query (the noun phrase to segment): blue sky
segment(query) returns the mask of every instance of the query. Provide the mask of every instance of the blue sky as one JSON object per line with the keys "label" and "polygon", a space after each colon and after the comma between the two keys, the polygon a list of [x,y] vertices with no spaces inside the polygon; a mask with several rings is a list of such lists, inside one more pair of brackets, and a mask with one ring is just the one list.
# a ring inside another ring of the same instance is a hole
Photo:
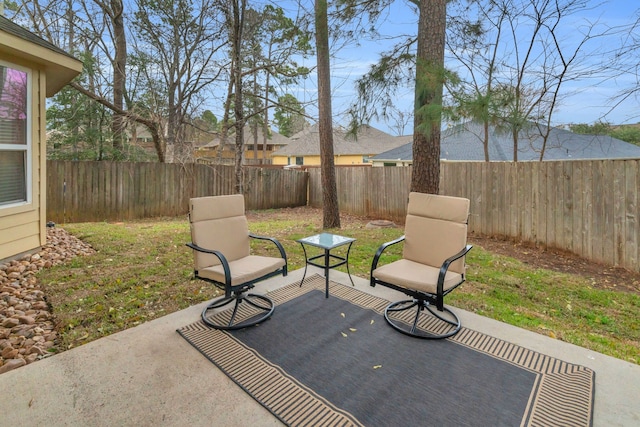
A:
{"label": "blue sky", "polygon": [[[566,85],[563,90],[570,94],[556,110],[553,117],[554,124],[589,123],[602,119],[615,124],[640,122],[640,111],[638,99],[631,98],[610,112],[613,104],[612,98],[623,89],[637,84],[635,75],[629,75],[603,81],[602,78],[577,81]],[[338,51],[332,63],[332,93],[334,124],[346,124],[346,118],[341,116],[355,96],[353,84],[378,58],[379,53],[390,46],[390,41],[363,41],[358,45]],[[597,21],[602,26],[614,27],[635,22],[640,5],[636,0],[603,0],[589,2],[595,9],[583,13],[575,19]],[[393,36],[417,31],[414,15],[406,1],[396,1],[386,16],[386,20],[380,28],[380,32]],[[595,52],[603,52],[620,44],[620,36],[616,35],[593,43],[590,47]],[[314,76],[294,93],[298,98],[311,100],[315,98],[316,85]],[[398,95],[397,102],[401,110],[410,111],[413,100],[413,91],[409,88]],[[373,121],[372,125],[392,134],[396,134],[397,130],[392,123]],[[412,133],[411,124],[405,128],[405,134]],[[314,114],[313,107],[307,109],[309,113]],[[571,37],[572,33],[568,31],[567,37]],[[315,61],[315,57],[308,60]]]}

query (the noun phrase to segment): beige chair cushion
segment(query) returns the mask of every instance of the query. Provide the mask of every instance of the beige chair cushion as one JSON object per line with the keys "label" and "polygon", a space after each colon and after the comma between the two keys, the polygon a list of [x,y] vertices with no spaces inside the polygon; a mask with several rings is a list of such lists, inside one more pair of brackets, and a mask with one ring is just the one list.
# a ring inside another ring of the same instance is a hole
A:
{"label": "beige chair cushion", "polygon": [[244,196],[240,194],[234,195],[213,196],[194,198],[190,199],[190,222],[198,222],[213,219],[219,219],[237,216],[245,216]]}
{"label": "beige chair cushion", "polygon": [[438,195],[423,193],[411,192],[409,196],[409,201],[407,213],[411,215],[449,221],[466,224],[468,220],[469,209],[470,201],[465,198]]}
{"label": "beige chair cushion", "polygon": [[[284,266],[286,261],[282,258],[275,258],[250,255],[243,258],[235,260],[229,263],[232,279],[231,285],[234,286],[259,278]],[[200,277],[211,279],[221,283],[225,283],[225,278],[224,271],[221,265],[201,269],[197,272]]]}
{"label": "beige chair cushion", "polygon": [[[437,294],[437,282],[440,268],[426,265],[405,259],[401,259],[392,263],[384,265],[374,270],[373,274],[377,279],[406,288],[426,292],[432,294]],[[462,279],[461,275],[450,270],[446,273],[443,291],[449,289],[460,283]]]}
{"label": "beige chair cushion", "polygon": [[[250,242],[248,224],[244,212],[244,197],[240,195],[232,195],[228,196],[216,196],[190,199],[190,215],[189,213],[192,242],[205,249],[216,250],[222,253],[229,262],[247,257],[250,253]],[[195,269],[199,271],[205,268],[221,264],[215,255],[198,252],[195,252]]]}
{"label": "beige chair cushion", "polygon": [[[229,263],[232,281],[231,285],[236,286],[261,277],[285,266],[285,260],[281,258],[258,256],[250,256],[250,241],[248,225],[244,210],[244,198],[241,194],[240,195],[215,196],[190,199],[190,212],[189,216],[191,231],[192,242],[205,249],[216,250],[222,253]],[[209,279],[225,284],[224,270],[218,258],[214,255],[194,251],[195,259],[195,269],[200,277]]]}
{"label": "beige chair cushion", "polygon": [[[250,254],[250,242],[247,219],[243,216],[216,220],[209,220],[191,224],[192,242],[205,249],[216,250],[222,253],[229,262],[246,257]],[[220,264],[219,259],[214,255],[199,252],[195,252],[195,269],[200,270],[204,268]]]}
{"label": "beige chair cushion", "polygon": [[[456,254],[465,247],[467,239],[467,221],[469,209],[469,199],[412,192],[409,199],[408,212],[405,225],[405,239],[402,258],[439,269],[443,262],[448,258]],[[464,259],[460,259],[451,264],[449,272],[464,274],[465,270]]]}

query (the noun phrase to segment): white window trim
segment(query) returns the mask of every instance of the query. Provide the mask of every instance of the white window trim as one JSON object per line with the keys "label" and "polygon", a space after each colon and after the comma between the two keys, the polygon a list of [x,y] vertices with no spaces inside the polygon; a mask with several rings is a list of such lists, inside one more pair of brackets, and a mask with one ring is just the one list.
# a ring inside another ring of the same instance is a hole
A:
{"label": "white window trim", "polygon": [[27,73],[27,89],[26,93],[27,101],[26,109],[27,113],[26,122],[26,145],[6,144],[0,144],[0,151],[26,151],[25,179],[26,189],[26,200],[9,204],[0,205],[0,210],[4,210],[8,209],[32,204],[33,186],[33,125],[33,117],[34,113],[32,109],[32,105],[33,86],[32,82],[33,76],[33,70],[4,60],[0,60],[0,66],[10,68]]}

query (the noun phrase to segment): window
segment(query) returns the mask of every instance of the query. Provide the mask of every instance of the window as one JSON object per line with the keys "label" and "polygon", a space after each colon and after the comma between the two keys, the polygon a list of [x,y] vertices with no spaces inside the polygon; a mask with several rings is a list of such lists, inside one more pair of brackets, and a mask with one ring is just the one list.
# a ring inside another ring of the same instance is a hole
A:
{"label": "window", "polygon": [[31,188],[30,170],[31,166],[31,131],[29,112],[31,90],[30,86],[29,71],[19,67],[0,60],[0,209],[30,202]]}
{"label": "window", "polygon": [[303,162],[303,157],[296,157],[295,159],[296,165],[301,165],[305,164]]}

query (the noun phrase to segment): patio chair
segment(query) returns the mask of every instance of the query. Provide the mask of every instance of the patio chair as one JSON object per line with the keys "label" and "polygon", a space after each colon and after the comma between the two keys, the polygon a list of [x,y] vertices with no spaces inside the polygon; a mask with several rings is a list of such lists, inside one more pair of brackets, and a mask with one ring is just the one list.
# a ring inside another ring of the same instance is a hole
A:
{"label": "patio chair", "polygon": [[[239,329],[259,323],[269,318],[274,310],[274,302],[266,296],[248,293],[257,282],[280,274],[287,276],[287,258],[283,246],[274,238],[253,235],[249,233],[245,210],[243,195],[228,195],[196,198],[190,200],[189,218],[192,242],[186,245],[194,250],[195,277],[214,284],[224,290],[225,296],[213,301],[202,311],[202,319],[205,324],[217,329],[230,330]],[[279,257],[250,255],[250,238],[271,241],[279,251]],[[214,315],[214,311],[234,302],[233,311],[228,316]]]}
{"label": "patio chair", "polygon": [[[410,336],[429,339],[438,339],[454,336],[460,329],[461,325],[458,316],[444,305],[444,297],[465,281],[465,256],[473,246],[466,244],[469,207],[469,199],[420,193],[410,192],[405,227],[405,234],[397,239],[380,246],[373,259],[370,276],[370,286],[379,284],[400,291],[411,297],[411,299],[391,303],[385,309],[385,319],[395,329]],[[403,241],[402,259],[383,265],[378,265],[382,255],[387,248]]]}

